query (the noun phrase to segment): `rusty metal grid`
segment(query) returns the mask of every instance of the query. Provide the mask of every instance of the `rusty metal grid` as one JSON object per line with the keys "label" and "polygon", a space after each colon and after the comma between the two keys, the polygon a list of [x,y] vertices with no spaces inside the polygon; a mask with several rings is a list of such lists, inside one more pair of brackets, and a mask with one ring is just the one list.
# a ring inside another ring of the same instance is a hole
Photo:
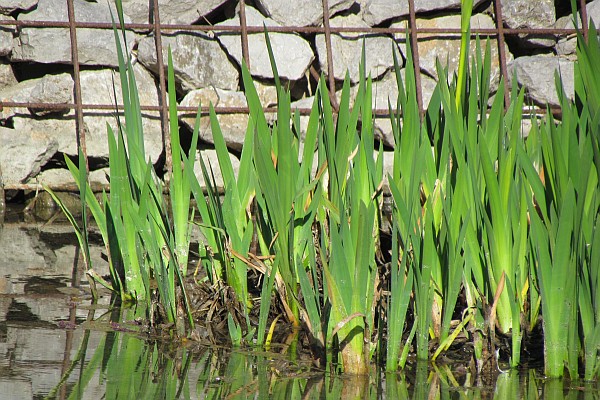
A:
{"label": "rusty metal grid", "polygon": [[[333,59],[331,45],[331,35],[337,33],[380,34],[395,34],[408,32],[412,46],[417,90],[416,96],[420,111],[424,112],[420,73],[418,34],[433,34],[448,35],[461,33],[461,28],[416,28],[415,0],[397,0],[399,2],[409,1],[408,28],[376,28],[334,27],[330,26],[328,0],[322,0],[323,10],[323,26],[269,26],[269,32],[292,33],[320,33],[325,35],[328,71],[321,71],[327,74],[327,81],[332,97],[333,109],[337,111],[337,101],[335,97],[335,78],[333,72]],[[107,104],[83,104],[81,98],[80,66],[77,48],[77,28],[113,29],[112,23],[77,22],[75,17],[73,0],[66,0],[68,9],[68,22],[60,21],[34,21],[0,20],[0,26],[62,28],[69,28],[71,47],[71,63],[73,67],[74,93],[74,103],[68,104],[0,101],[0,110],[3,106],[50,110],[55,109],[66,109],[75,110],[76,122],[76,137],[78,148],[87,156],[83,119],[84,111],[91,110],[123,110],[123,105]],[[245,15],[245,0],[238,0],[240,21],[240,26],[164,24],[160,24],[160,13],[159,0],[150,0],[153,11],[152,23],[145,24],[135,23],[125,23],[124,28],[129,29],[146,30],[154,34],[159,74],[158,78],[159,106],[140,106],[143,111],[158,111],[160,116],[163,140],[167,156],[169,148],[167,92],[162,53],[162,33],[172,31],[232,32],[240,34],[243,58],[249,67],[251,61],[248,49],[248,37],[250,33],[264,32],[264,26],[248,26]],[[493,0],[493,18],[496,28],[492,29],[471,28],[471,35],[489,36],[497,39],[500,76],[507,78],[507,65],[505,49],[506,37],[525,34],[542,35],[552,34],[566,36],[576,34],[576,29],[537,28],[533,29],[509,29],[504,27],[500,0]],[[587,38],[588,26],[585,0],[579,0],[583,36]],[[248,107],[215,107],[216,114],[248,113]],[[37,184],[19,184],[4,189],[37,189]],[[198,108],[178,106],[178,112],[196,113]],[[389,109],[373,109],[375,116],[389,116]],[[314,78],[319,79],[319,72],[312,67],[309,72]],[[310,114],[310,109],[297,109],[302,115]],[[509,91],[505,89],[505,105],[509,104]],[[273,112],[277,110],[273,107],[266,107],[264,112]],[[171,160],[167,158],[166,169],[171,170]],[[208,113],[208,107],[202,106],[202,114]],[[540,114],[545,109],[539,109]]]}

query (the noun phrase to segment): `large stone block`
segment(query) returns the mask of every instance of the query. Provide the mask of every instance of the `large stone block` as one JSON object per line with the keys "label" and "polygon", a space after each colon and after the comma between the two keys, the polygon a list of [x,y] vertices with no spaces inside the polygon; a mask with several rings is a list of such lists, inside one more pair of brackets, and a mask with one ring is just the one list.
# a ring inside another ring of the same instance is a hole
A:
{"label": "large stone block", "polygon": [[[239,82],[238,72],[216,40],[202,33],[194,32],[180,32],[174,35],[162,35],[163,53],[163,62],[166,68],[168,59],[168,47],[172,50],[173,65],[176,81],[185,91],[212,86],[224,89],[237,89]],[[154,37],[147,37],[140,41],[138,55],[139,61],[154,73],[158,73],[158,64]]]}
{"label": "large stone block", "polygon": [[38,174],[42,167],[58,151],[58,143],[48,130],[38,131],[29,131],[27,132],[16,129],[0,128],[0,163],[2,169],[4,184],[7,185],[23,183]]}
{"label": "large stone block", "polygon": [[[65,73],[54,75],[45,75],[41,78],[26,80],[0,90],[0,101],[23,102],[34,102],[43,103],[68,104],[73,102],[73,80],[70,74]],[[49,109],[30,108],[29,113],[40,116],[55,113],[68,113],[69,107]],[[5,106],[0,112],[0,119],[5,119],[20,113],[28,113],[26,109],[19,107],[11,107]]]}
{"label": "large stone block", "polygon": [[[566,56],[575,60],[576,56],[577,38],[575,34],[559,39],[555,47],[557,55]],[[586,5],[587,17],[593,21],[596,27],[600,26],[600,0],[594,0]],[[575,27],[573,23],[573,14],[558,19],[555,24],[555,27],[559,29],[574,29]],[[582,30],[582,23],[579,13],[577,16],[578,29]]]}
{"label": "large stone block", "polygon": [[[394,66],[393,53],[397,47],[391,37],[384,35],[380,35],[349,33],[332,34],[331,39],[332,56],[334,75],[336,79],[343,80],[348,71],[352,83],[356,83],[359,79],[359,67],[361,60],[362,49],[364,42],[366,56],[365,63],[366,74],[375,79],[381,76]],[[334,17],[330,22],[331,27],[348,27],[369,28],[357,15]],[[328,71],[325,37],[322,33],[316,36],[316,46],[322,71]],[[402,63],[401,55],[398,60]]]}
{"label": "large stone block", "polygon": [[[71,63],[71,49],[69,28],[64,28],[27,27],[20,30],[18,35],[13,41],[11,60],[20,62],[53,63]],[[83,28],[77,29],[78,51],[78,59],[81,64],[92,65],[117,66],[118,62],[114,33],[112,29],[94,29]],[[18,21],[68,21],[67,2],[63,0],[39,0],[37,7],[32,12],[18,14]],[[112,23],[109,5],[105,2],[90,2],[83,0],[74,0],[75,21],[80,22],[101,22]],[[134,46],[135,35],[131,32],[127,32],[128,51]],[[128,17],[125,22],[130,22]]]}
{"label": "large stone block", "polygon": [[[182,100],[181,105],[188,107],[198,107],[198,105],[207,106],[211,104],[215,107],[247,107],[246,98],[244,92],[234,91],[229,91],[211,87],[192,91]],[[219,114],[217,117],[221,131],[229,148],[240,151],[244,141],[248,123],[248,113],[231,113],[229,114]],[[258,84],[256,87],[260,97],[262,97],[262,102],[264,107],[275,105],[277,101],[275,88]],[[202,140],[212,143],[214,142],[210,119],[207,115],[201,118],[199,134]],[[196,116],[188,114],[179,118],[191,131],[194,128]]]}
{"label": "large stone block", "polygon": [[555,56],[539,56],[526,56],[516,58],[508,67],[509,76],[516,74],[516,78],[519,86],[525,88],[527,96],[536,103],[540,105],[544,105],[559,106],[559,101],[555,84],[555,73],[558,73],[561,77],[565,92],[568,97],[574,98],[574,62],[570,60]]}
{"label": "large stone block", "polygon": [[0,14],[8,15],[16,11],[29,10],[33,8],[38,2],[38,0],[3,0],[0,4]]}
{"label": "large stone block", "polygon": [[[512,29],[553,28],[556,21],[555,0],[501,0],[504,25]],[[519,36],[523,46],[534,46],[549,47],[554,45],[556,41],[553,35],[525,34]]]}
{"label": "large stone block", "polygon": [[[400,17],[406,17],[409,13],[409,5],[408,1],[389,0],[363,0],[362,5],[362,18],[371,26],[378,25],[385,21]],[[438,10],[460,10],[461,0],[414,0],[415,13],[427,13]],[[476,5],[482,1],[475,1]]]}
{"label": "large stone block", "polygon": [[[297,1],[275,0],[257,0],[257,7],[263,11],[268,17],[285,26],[307,26],[322,25],[323,21],[323,4],[322,0],[309,0]],[[328,2],[330,16],[336,13],[350,8],[355,2],[355,0],[332,0]]]}
{"label": "large stone block", "polygon": [[[289,80],[297,80],[301,79],[314,59],[314,55],[308,42],[298,35],[292,34],[270,32],[269,36],[279,76]],[[250,65],[250,71],[253,76],[270,79],[274,76],[272,70],[266,45],[264,33],[251,33],[248,38]],[[223,32],[217,35],[218,39],[240,66],[243,58],[240,34]],[[250,7],[246,7],[247,26],[269,27],[280,26],[277,22],[263,16],[256,10]],[[240,26],[239,14],[234,18],[217,25],[230,26]]]}
{"label": "large stone block", "polygon": [[[450,76],[457,71],[459,62],[461,41],[460,34],[419,33],[418,38],[419,64],[421,70],[434,77],[438,75],[436,66],[438,59],[442,66],[447,68]],[[417,27],[421,29],[441,29],[460,28],[461,20],[460,14],[427,19],[420,18],[416,20]],[[498,41],[492,37],[489,41],[491,60],[491,75],[490,79],[494,88],[500,80],[500,67],[498,47]],[[495,24],[491,17],[483,14],[476,14],[470,18],[471,29],[495,29]],[[406,34],[397,34],[396,37],[402,50],[406,53]],[[476,37],[470,41],[470,57],[477,56],[476,47]],[[395,28],[407,29],[406,21],[391,25]],[[480,37],[480,44],[483,53],[488,40],[484,37]],[[512,61],[512,55],[505,44],[505,53],[508,61]]]}
{"label": "large stone block", "polygon": [[[14,28],[9,25],[0,25],[0,56],[5,56],[9,55],[12,50],[12,43]],[[0,21],[14,21],[14,19],[10,17],[0,14]]]}
{"label": "large stone block", "polygon": [[[192,24],[219,7],[229,0],[159,0],[160,20],[161,24]],[[153,0],[122,0],[124,14],[131,18],[132,22],[137,23],[149,23],[150,19],[151,11],[150,5]]]}
{"label": "large stone block", "polygon": [[5,60],[0,59],[0,91],[2,91],[6,88],[14,85],[18,83],[13,70],[9,62]]}

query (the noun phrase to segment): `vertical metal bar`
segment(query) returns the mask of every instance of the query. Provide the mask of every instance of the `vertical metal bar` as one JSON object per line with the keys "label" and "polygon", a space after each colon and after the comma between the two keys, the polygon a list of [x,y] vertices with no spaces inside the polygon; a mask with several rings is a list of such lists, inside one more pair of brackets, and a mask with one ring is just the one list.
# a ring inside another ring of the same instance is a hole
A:
{"label": "vertical metal bar", "polygon": [[4,221],[5,210],[6,206],[6,201],[5,197],[4,184],[2,170],[2,166],[0,162],[0,230],[2,227],[2,225]]}
{"label": "vertical metal bar", "polygon": [[587,44],[588,38],[588,29],[589,27],[586,4],[586,0],[580,0],[580,12],[582,23],[582,29],[584,38]]}
{"label": "vertical metal bar", "polygon": [[421,82],[420,65],[420,60],[418,46],[418,42],[416,20],[416,16],[414,4],[414,0],[408,0],[409,8],[409,28],[413,59],[413,63],[415,76],[416,91],[417,103],[418,105],[420,118],[422,119],[424,115],[424,110],[423,103]]}
{"label": "vertical metal bar", "polygon": [[171,144],[169,132],[170,131],[169,127],[168,108],[166,98],[166,85],[162,46],[162,37],[161,32],[158,0],[152,0],[153,11],[152,16],[153,16],[154,34],[156,51],[159,76],[159,98],[161,125],[166,157],[165,162],[165,179],[168,180],[172,171]]}
{"label": "vertical metal bar", "polygon": [[499,60],[501,77],[505,78],[504,79],[504,96],[505,108],[508,108],[510,104],[509,93],[507,86],[508,75],[507,68],[505,48],[505,37],[503,24],[502,7],[501,0],[494,0],[495,12],[495,19],[498,35],[497,39]]}
{"label": "vertical metal bar", "polygon": [[245,10],[245,0],[240,0],[239,5],[240,3],[240,21],[241,35],[242,55],[248,69],[250,71],[250,63],[249,52],[248,39],[247,24]]}
{"label": "vertical metal bar", "polygon": [[83,114],[80,79],[80,67],[78,59],[78,49],[73,0],[67,0],[68,18],[69,24],[71,51],[71,59],[73,66],[74,94],[76,121],[76,134],[78,151],[80,150],[85,160],[86,172],[89,171],[89,167],[87,157],[86,138],[84,121],[83,120]]}
{"label": "vertical metal bar", "polygon": [[328,0],[322,0],[323,14],[323,22],[325,33],[325,40],[327,57],[328,75],[328,81],[330,98],[332,105],[333,109],[337,112],[339,111],[339,107],[336,96],[335,91],[336,89],[335,84],[335,80],[333,62],[333,57],[331,43],[331,34],[329,17],[329,13]]}

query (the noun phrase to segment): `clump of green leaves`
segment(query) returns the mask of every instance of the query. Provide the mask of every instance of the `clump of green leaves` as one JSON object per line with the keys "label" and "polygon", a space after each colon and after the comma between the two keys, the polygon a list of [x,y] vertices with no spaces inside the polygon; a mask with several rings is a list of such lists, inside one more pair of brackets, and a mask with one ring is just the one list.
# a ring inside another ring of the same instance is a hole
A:
{"label": "clump of green leaves", "polygon": [[[124,120],[119,119],[117,133],[108,125],[107,139],[109,146],[110,194],[103,192],[101,202],[94,195],[88,182],[83,154],[79,153],[79,168],[67,156],[65,160],[80,190],[83,218],[81,227],[68,209],[50,191],[73,225],[84,253],[89,275],[116,294],[121,301],[132,301],[146,306],[149,319],[155,320],[155,305],[151,300],[155,292],[159,298],[158,314],[162,321],[174,325],[176,334],[185,335],[186,326],[194,326],[183,282],[186,275],[190,237],[190,182],[185,174],[185,170],[193,170],[194,158],[186,158],[180,147],[176,109],[174,75],[170,50],[168,60],[168,83],[170,99],[170,139],[174,166],[170,179],[170,203],[166,198],[164,185],[157,175],[151,162],[146,159],[141,111],[134,73],[131,62],[125,55],[116,27],[115,36],[119,59],[119,70],[124,108]],[[89,255],[87,236],[87,209],[88,207],[101,233],[108,256],[110,271],[110,282],[106,281],[94,272]],[[120,26],[124,27],[121,3],[116,1]],[[121,28],[121,36],[125,44],[125,29]],[[197,131],[192,142],[197,143]]]}
{"label": "clump of green leaves", "polygon": [[[597,378],[600,335],[600,232],[600,138],[600,84],[594,69],[600,62],[600,46],[592,23],[588,42],[579,34],[574,100],[567,97],[557,76],[563,119],[557,122],[549,111],[524,139],[521,133],[525,95],[515,84],[511,90],[511,102],[505,109],[502,80],[491,103],[491,57],[488,42],[483,50],[478,39],[474,60],[469,64],[469,20],[472,2],[463,3],[463,33],[458,76],[449,81],[447,70],[438,64],[439,82],[423,115],[417,104],[414,66],[409,45],[405,79],[401,79],[399,62],[394,52],[398,89],[397,109],[389,108],[395,143],[392,168],[387,180],[392,199],[390,249],[383,249],[380,239],[383,174],[382,144],[377,145],[373,128],[371,81],[364,71],[364,50],[359,83],[353,105],[349,78],[343,82],[339,111],[334,113],[325,79],[321,78],[303,138],[299,115],[292,110],[290,93],[279,79],[267,34],[267,42],[278,95],[277,121],[268,124],[249,70],[242,64],[242,76],[250,113],[239,173],[236,177],[215,111],[210,107],[211,127],[225,189],[221,200],[211,166],[200,160],[206,188],[206,197],[193,171],[195,157],[184,155],[179,143],[173,70],[169,54],[170,130],[174,169],[170,177],[171,205],[163,198],[164,186],[145,157],[139,102],[131,66],[120,51],[119,63],[126,118],[115,134],[109,129],[111,192],[96,200],[87,182],[84,160],[67,163],[80,188],[84,218],[82,225],[65,210],[74,227],[90,269],[86,220],[88,207],[105,241],[111,272],[110,283],[95,277],[123,299],[146,303],[151,310],[152,293],[159,295],[161,315],[184,335],[186,318],[193,324],[184,285],[190,240],[190,197],[194,195],[205,241],[200,247],[200,257],[211,285],[232,287],[244,315],[228,312],[227,321],[233,344],[255,343],[268,346],[278,316],[267,330],[273,295],[278,297],[285,318],[296,330],[306,328],[313,346],[327,364],[337,360],[345,372],[367,374],[375,350],[390,372],[403,367],[413,341],[418,359],[436,358],[461,335],[472,341],[479,366],[494,353],[496,331],[511,337],[510,367],[519,366],[522,338],[534,328],[542,311],[547,376],[562,377],[566,365],[571,376],[579,376],[579,361],[583,361],[585,379]],[[248,286],[248,268],[263,273],[258,327],[253,326],[249,315],[255,304]],[[200,115],[192,139],[192,152],[197,146]],[[466,308],[456,310],[462,292]],[[258,254],[249,254],[254,239]]]}

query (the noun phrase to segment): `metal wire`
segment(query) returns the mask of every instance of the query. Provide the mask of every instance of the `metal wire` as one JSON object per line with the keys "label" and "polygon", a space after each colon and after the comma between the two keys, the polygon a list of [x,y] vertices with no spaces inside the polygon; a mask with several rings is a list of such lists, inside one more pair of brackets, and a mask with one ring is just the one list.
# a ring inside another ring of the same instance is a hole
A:
{"label": "metal wire", "polygon": [[159,79],[159,98],[160,116],[162,133],[162,137],[165,149],[166,157],[165,163],[166,177],[168,178],[172,169],[171,148],[169,129],[168,108],[166,91],[166,83],[163,59],[162,38],[159,10],[159,0],[152,0],[153,11],[152,13],[154,25],[153,29],[154,33]]}
{"label": "metal wire", "polygon": [[414,0],[409,0],[409,21],[411,46],[412,50],[416,90],[416,97],[420,117],[422,120],[424,113],[420,67],[420,60],[418,46],[418,35],[415,10]]}
{"label": "metal wire", "polygon": [[[71,43],[74,86],[74,103],[62,104],[57,103],[17,102],[10,101],[0,102],[0,108],[9,107],[50,110],[75,110],[77,143],[86,155],[85,134],[83,119],[84,112],[110,110],[114,112],[123,110],[123,105],[89,103],[83,104],[81,95],[80,68],[77,49],[77,29],[113,29],[112,23],[88,22],[76,22],[73,7],[73,0],[67,0],[69,21],[46,21],[0,20],[0,27],[13,26],[18,29],[29,28],[69,28]],[[164,74],[162,39],[162,34],[175,31],[226,32],[240,33],[243,57],[248,67],[252,61],[248,48],[248,34],[264,32],[264,26],[247,26],[245,0],[239,0],[240,26],[220,25],[208,25],[164,24],[160,23],[159,0],[152,0],[151,20],[147,23],[124,23],[123,28],[152,32],[155,39],[160,102],[158,106],[144,105],[140,107],[144,111],[159,111],[165,147],[170,146],[168,130],[168,107],[166,99],[166,80]],[[335,83],[331,35],[343,33],[355,33],[367,35],[390,35],[406,33],[406,28],[358,27],[338,27],[330,26],[328,0],[322,0],[323,12],[323,26],[270,26],[269,31],[275,33],[319,34],[325,35],[328,84],[335,105]],[[526,34],[568,36],[575,34],[575,29],[536,28],[522,29],[510,29],[504,27],[500,0],[494,0],[494,13],[495,29],[471,28],[471,36],[487,36],[497,39],[501,77],[507,77],[505,42],[506,37]],[[424,110],[420,74],[418,35],[423,34],[444,36],[453,35],[460,36],[461,28],[417,28],[414,0],[409,0],[408,31],[412,45],[415,74],[417,81],[417,100],[422,114]],[[216,114],[229,114],[246,113],[250,110],[246,107],[215,107]],[[588,28],[585,0],[580,0],[583,34],[587,38]],[[182,115],[194,116],[198,108],[178,106],[178,112]],[[374,109],[374,114],[378,116],[389,116],[389,109]],[[320,71],[311,66],[309,71],[314,79],[318,79]],[[310,114],[310,109],[299,109],[300,114],[306,115]],[[505,102],[509,105],[509,93],[505,89]],[[276,112],[274,107],[266,107],[265,112]],[[166,160],[166,168],[171,169],[171,160]],[[204,106],[200,111],[203,115],[209,112]],[[540,108],[536,113],[542,114],[546,111]],[[552,108],[551,112],[559,112]]]}
{"label": "metal wire", "polygon": [[77,30],[75,26],[75,16],[73,0],[67,0],[67,4],[71,50],[71,59],[73,67],[74,89],[74,93],[76,120],[76,138],[78,151],[84,158],[86,171],[89,171],[89,167],[87,157],[86,139],[85,132],[85,127],[83,119],[82,98],[81,92],[80,69],[78,58]]}

